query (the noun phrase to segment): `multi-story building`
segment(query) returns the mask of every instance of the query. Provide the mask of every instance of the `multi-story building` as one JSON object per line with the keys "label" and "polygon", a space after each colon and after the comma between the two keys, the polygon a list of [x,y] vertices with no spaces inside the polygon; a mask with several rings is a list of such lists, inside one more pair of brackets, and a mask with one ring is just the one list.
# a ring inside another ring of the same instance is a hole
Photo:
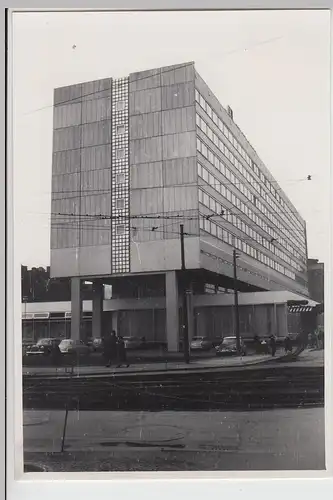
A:
{"label": "multi-story building", "polygon": [[[114,295],[126,299],[160,296],[164,298],[164,323],[169,349],[178,349],[179,325],[179,291],[190,283],[194,294],[202,294],[209,283],[214,291],[223,292],[233,288],[233,249],[238,251],[237,267],[238,287],[241,292],[288,291],[307,297],[307,257],[306,224],[234,121],[232,110],[224,108],[190,62],[131,74],[127,77],[118,79],[110,78],[56,89],[54,93],[54,118],[51,243],[51,276],[72,278],[72,335],[78,335],[82,308],[80,280],[94,281],[93,330],[97,335],[102,327],[102,284],[112,283]],[[180,224],[184,224],[186,273],[181,273]]]}

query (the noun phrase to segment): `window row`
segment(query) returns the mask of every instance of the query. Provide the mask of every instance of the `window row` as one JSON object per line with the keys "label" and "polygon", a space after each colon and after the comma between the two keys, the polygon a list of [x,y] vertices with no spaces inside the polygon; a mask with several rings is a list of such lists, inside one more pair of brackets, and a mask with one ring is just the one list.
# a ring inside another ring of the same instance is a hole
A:
{"label": "window row", "polygon": [[[266,195],[265,191],[233,154],[218,137],[207,124],[199,115],[196,115],[197,125],[203,132],[228,159],[257,191],[261,197],[262,197],[267,201],[269,198],[271,207],[275,209],[275,211],[281,213],[284,219],[286,219],[283,213],[278,210],[278,206]],[[226,168],[227,172],[227,178],[233,183],[237,184],[237,188],[245,194],[253,204],[254,197],[253,193],[245,187],[244,183],[240,181],[233,173],[230,179],[230,170]],[[285,221],[286,225],[291,229],[292,234],[296,231],[301,232],[301,235],[298,235],[298,246],[304,245],[304,231],[300,229],[286,220]],[[268,214],[270,219],[281,230],[285,229],[278,218],[274,217],[270,211],[263,205],[265,209],[265,215]],[[214,156],[212,152],[204,144],[204,155],[206,147],[208,151],[208,156]],[[303,250],[305,254],[305,245]]]}
{"label": "window row", "polygon": [[[304,261],[304,257],[302,257],[298,250],[301,245],[299,241],[295,239],[293,235],[286,229],[280,224],[276,217],[272,216],[272,214],[267,211],[266,206],[260,210],[263,206],[259,200],[253,196],[253,194],[241,183],[239,183],[237,178],[215,154],[197,137],[197,148],[200,153],[221,173],[229,180],[231,181],[230,183],[235,185],[251,202],[257,206],[262,213],[266,215],[273,224],[274,224],[284,233],[288,240],[292,242],[299,257]],[[232,192],[232,196],[236,199],[235,195]]]}
{"label": "window row", "polygon": [[266,232],[292,254],[296,259],[301,259],[300,253],[293,248],[289,243],[270,227],[254,212],[231,191],[227,188],[204,167],[198,162],[198,176],[200,177],[215,190],[235,206],[239,210],[252,220],[256,225]]}
{"label": "window row", "polygon": [[267,266],[289,277],[294,280],[296,279],[295,273],[290,271],[270,257],[254,248],[250,245],[223,228],[214,222],[208,220],[204,215],[200,214],[200,229],[214,236],[228,244],[235,247],[239,250],[248,255],[261,262]]}
{"label": "window row", "polygon": [[279,205],[283,210],[291,212],[288,218],[293,221],[296,226],[301,230],[303,230],[303,224],[293,213],[293,207],[291,207],[286,203],[272,184],[260,170],[254,161],[250,157],[226,125],[222,121],[203,97],[196,88],[195,95],[196,93],[196,100],[200,105],[209,117],[238,152],[241,156],[254,172],[267,189],[274,197],[277,201]]}
{"label": "window row", "polygon": [[232,225],[244,233],[249,237],[254,240],[268,250],[278,256],[297,271],[301,271],[300,265],[293,260],[284,252],[276,247],[273,242],[266,239],[236,215],[232,214],[224,207],[212,197],[208,195],[205,191],[199,189],[199,202],[208,208],[214,213],[223,217],[226,222]]}

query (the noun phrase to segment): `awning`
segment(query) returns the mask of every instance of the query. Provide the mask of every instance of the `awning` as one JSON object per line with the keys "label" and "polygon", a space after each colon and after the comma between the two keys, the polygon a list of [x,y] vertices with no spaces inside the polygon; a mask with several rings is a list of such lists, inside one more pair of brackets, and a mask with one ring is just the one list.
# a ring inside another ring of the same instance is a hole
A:
{"label": "awning", "polygon": [[289,306],[288,308],[288,312],[291,313],[312,312],[311,311],[317,306],[310,306],[312,305],[305,306],[298,305],[294,306]]}

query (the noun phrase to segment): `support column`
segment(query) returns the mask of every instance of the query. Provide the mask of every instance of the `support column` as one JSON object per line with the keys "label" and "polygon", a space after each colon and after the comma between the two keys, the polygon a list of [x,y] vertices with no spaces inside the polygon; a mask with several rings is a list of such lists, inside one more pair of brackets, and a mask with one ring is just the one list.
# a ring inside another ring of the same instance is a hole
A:
{"label": "support column", "polygon": [[112,314],[112,330],[115,330],[118,335],[119,319],[119,312],[117,311],[113,311]]}
{"label": "support column", "polygon": [[276,336],[278,335],[277,326],[277,307],[275,303],[273,305],[273,316],[272,333],[275,337]]}
{"label": "support column", "polygon": [[71,279],[71,338],[75,340],[81,340],[81,330],[82,308],[81,285],[81,279],[76,277]]}
{"label": "support column", "polygon": [[102,330],[103,308],[103,283],[99,281],[95,281],[93,284],[93,289],[92,312],[92,334],[93,338],[101,338],[103,334]]}
{"label": "support column", "polygon": [[166,305],[166,325],[167,347],[169,352],[179,352],[179,307],[178,284],[177,276],[175,271],[170,271],[165,274]]}
{"label": "support column", "polygon": [[193,290],[191,286],[187,294],[187,300],[188,320],[189,341],[190,343],[194,335],[194,319],[193,298]]}

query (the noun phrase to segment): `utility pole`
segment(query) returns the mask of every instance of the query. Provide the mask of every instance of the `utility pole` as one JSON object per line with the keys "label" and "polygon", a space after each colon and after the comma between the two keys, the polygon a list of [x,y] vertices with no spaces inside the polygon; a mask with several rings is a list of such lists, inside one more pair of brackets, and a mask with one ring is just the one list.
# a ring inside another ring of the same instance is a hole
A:
{"label": "utility pole", "polygon": [[237,351],[239,355],[241,351],[240,340],[240,333],[239,312],[238,296],[237,275],[237,259],[238,255],[236,249],[234,249],[233,252],[233,263],[234,285],[234,298],[235,320],[235,327],[236,341]]}
{"label": "utility pole", "polygon": [[187,298],[187,294],[185,278],[185,260],[184,237],[184,225],[180,223],[180,231],[181,253],[181,261],[182,279],[183,277],[182,284],[183,287],[182,292],[182,309],[183,317],[182,315],[183,323],[183,333],[184,337],[183,341],[184,359],[185,363],[189,364],[190,360],[189,345],[189,332],[188,317]]}

